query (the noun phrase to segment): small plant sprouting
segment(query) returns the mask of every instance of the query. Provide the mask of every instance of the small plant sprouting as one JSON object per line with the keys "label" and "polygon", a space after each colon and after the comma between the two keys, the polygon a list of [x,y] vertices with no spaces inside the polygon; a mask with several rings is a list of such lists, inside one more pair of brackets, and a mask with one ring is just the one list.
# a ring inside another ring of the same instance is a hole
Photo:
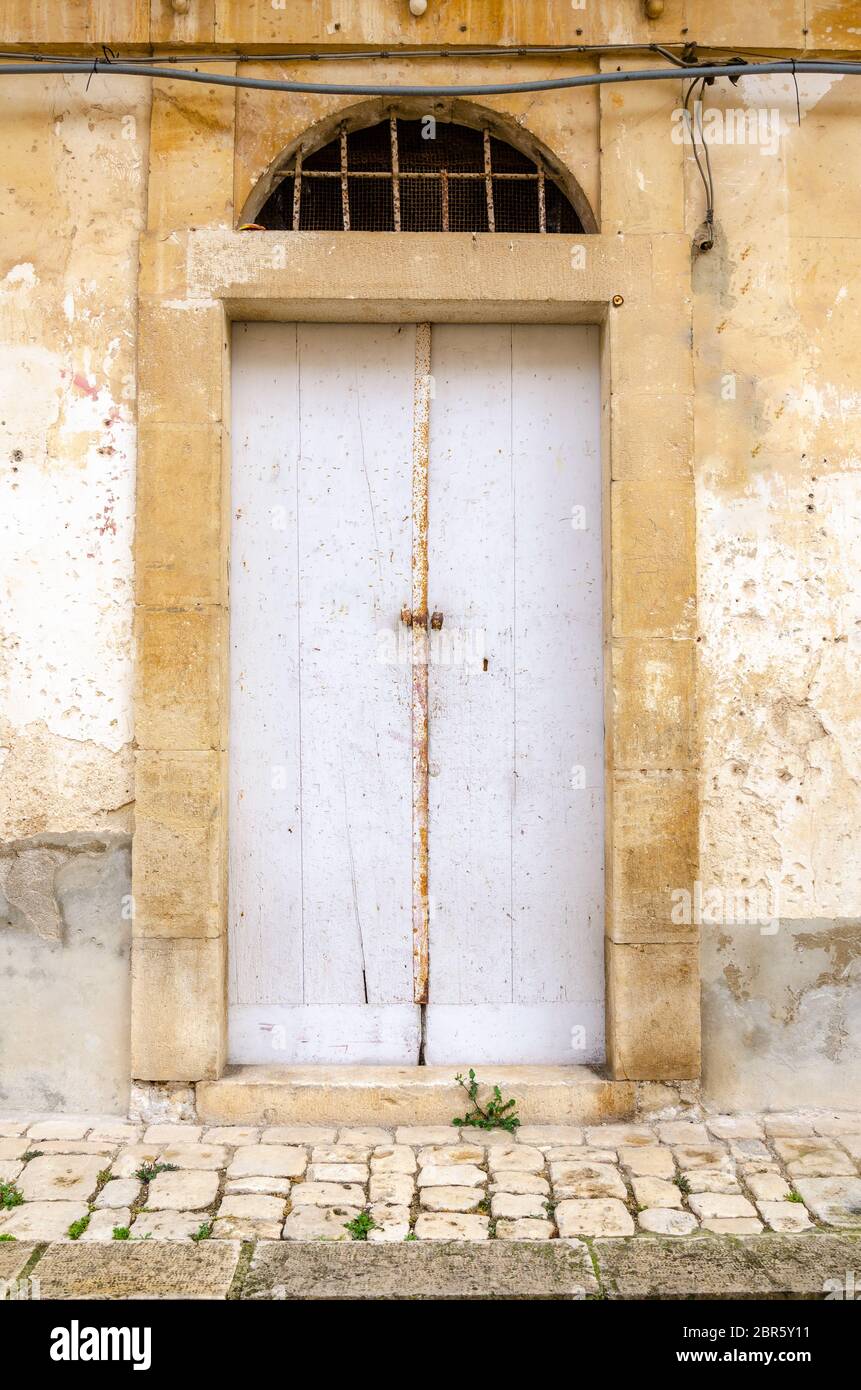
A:
{"label": "small plant sprouting", "polygon": [[677,1175],[673,1181],[683,1195],[687,1195],[691,1192],[689,1180],[683,1175]]}
{"label": "small plant sprouting", "polygon": [[488,1198],[484,1198],[477,1204],[476,1211],[480,1214],[486,1215],[490,1213],[491,1207],[490,1202]]}
{"label": "small plant sprouting", "polygon": [[797,1190],[793,1189],[784,1197],[786,1201],[794,1203],[803,1203],[803,1199],[800,1193]]}
{"label": "small plant sprouting", "polygon": [[67,1234],[70,1240],[77,1241],[83,1234],[86,1230],[90,1222],[91,1214],[89,1211],[86,1216],[75,1221],[69,1226]]}
{"label": "small plant sprouting", "polygon": [[481,1106],[478,1100],[479,1085],[474,1070],[470,1069],[468,1073],[468,1080],[459,1073],[454,1080],[466,1091],[473,1108],[463,1117],[453,1117],[452,1124],[458,1127],[476,1127],[484,1130],[501,1129],[513,1134],[520,1125],[520,1121],[516,1114],[516,1102],[513,1098],[503,1102],[501,1091],[498,1086],[494,1085],[491,1099]]}
{"label": "small plant sprouting", "polygon": [[43,1151],[35,1150],[29,1150],[24,1153],[22,1161],[27,1162],[35,1158],[43,1156]]}
{"label": "small plant sprouting", "polygon": [[0,1242],[14,1242],[17,1238],[13,1235],[9,1233],[0,1233]]}
{"label": "small plant sprouting", "polygon": [[373,1219],[369,1211],[365,1210],[361,1212],[351,1221],[344,1223],[346,1229],[354,1241],[367,1241],[369,1232],[377,1228],[377,1224]]}
{"label": "small plant sprouting", "polygon": [[417,1237],[414,1231],[410,1231],[403,1239],[407,1242],[412,1242],[417,1240]]}
{"label": "small plant sprouting", "polygon": [[112,1235],[112,1239],[116,1241],[124,1241],[129,1240],[131,1235],[129,1227],[123,1226],[118,1226],[113,1228]]}
{"label": "small plant sprouting", "polygon": [[97,1175],[97,1185],[100,1190],[111,1178],[111,1168],[106,1168],[99,1171]]}
{"label": "small plant sprouting", "polygon": [[0,1182],[0,1207],[8,1210],[18,1206],[24,1202],[24,1198],[14,1182]]}
{"label": "small plant sprouting", "polygon": [[210,1238],[212,1231],[212,1223],[207,1221],[201,1224],[196,1233],[192,1234],[190,1238],[193,1242],[198,1242],[206,1240]]}
{"label": "small plant sprouting", "polygon": [[177,1171],[177,1165],[171,1164],[153,1163],[145,1162],[136,1170],[135,1175],[141,1183],[148,1184],[157,1176],[162,1172]]}

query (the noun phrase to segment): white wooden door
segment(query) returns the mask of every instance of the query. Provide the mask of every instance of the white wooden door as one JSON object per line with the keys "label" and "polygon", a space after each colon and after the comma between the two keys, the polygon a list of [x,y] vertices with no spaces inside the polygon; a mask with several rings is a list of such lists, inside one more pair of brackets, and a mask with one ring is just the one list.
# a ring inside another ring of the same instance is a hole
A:
{"label": "white wooden door", "polygon": [[603,751],[598,329],[561,326],[445,326],[433,329],[429,496],[429,595],[445,620],[430,662],[430,979],[426,1062],[462,1060],[533,1063],[594,1060],[603,1055]]}
{"label": "white wooden door", "polygon": [[[602,884],[601,527],[597,330],[570,327],[434,326],[428,380],[421,325],[238,325],[234,334],[230,750],[230,1056],[236,1062],[579,1062],[603,1056]],[[427,839],[414,833],[422,793],[414,775],[424,675],[413,667],[422,645],[400,625],[400,613],[425,592],[443,627],[427,631]],[[416,979],[415,930],[427,933],[428,985]],[[416,844],[426,843],[429,891],[417,894]],[[423,512],[416,481],[430,515],[426,545],[414,534]],[[430,396],[429,448],[417,414]]]}
{"label": "white wooden door", "polygon": [[378,636],[398,613],[410,583],[411,522],[409,466],[413,407],[413,327],[255,324],[236,327],[233,346],[233,420],[229,874],[230,920],[230,1047],[233,1060],[413,1062],[418,1052],[419,1020],[413,997],[410,934],[410,671],[408,665],[378,660]]}

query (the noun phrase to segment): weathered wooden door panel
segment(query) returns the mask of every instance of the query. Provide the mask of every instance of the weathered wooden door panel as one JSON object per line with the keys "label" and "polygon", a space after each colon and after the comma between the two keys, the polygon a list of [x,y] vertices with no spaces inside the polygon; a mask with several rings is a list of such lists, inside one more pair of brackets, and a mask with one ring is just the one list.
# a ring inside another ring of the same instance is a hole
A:
{"label": "weathered wooden door panel", "polygon": [[426,1061],[587,1061],[603,1056],[603,778],[601,477],[598,446],[600,405],[597,330],[551,326],[444,326],[433,329],[430,465],[430,599],[453,639],[430,664],[430,978]]}
{"label": "weathered wooden door panel", "polygon": [[418,1049],[419,1013],[412,1003],[410,825],[410,671],[385,642],[410,583],[410,476],[414,329],[410,326],[260,325],[239,326],[234,337],[234,456],[231,576],[231,1055],[235,1061],[416,1061]]}
{"label": "weathered wooden door panel", "polygon": [[514,524],[509,433],[511,412],[511,329],[507,326],[439,326],[434,326],[432,344],[431,459],[429,473],[429,591],[432,608],[444,613],[443,627],[433,639],[429,672],[430,1004],[510,1001],[513,996],[510,939],[511,784],[514,750],[513,700]]}
{"label": "weathered wooden door panel", "polygon": [[402,607],[420,590],[415,564],[428,565],[429,606],[444,613],[443,629],[429,634],[429,746],[430,985],[424,1057],[429,1063],[584,1061],[603,1054],[602,884],[601,515],[597,331],[578,327],[436,326],[432,329],[428,545],[411,545],[421,506],[411,491],[414,406],[428,391],[418,383],[415,326],[240,325],[234,335],[234,457],[231,577],[230,1054],[235,1062],[418,1062],[422,1019],[414,998],[411,913],[413,772],[413,655],[422,648],[396,627]]}

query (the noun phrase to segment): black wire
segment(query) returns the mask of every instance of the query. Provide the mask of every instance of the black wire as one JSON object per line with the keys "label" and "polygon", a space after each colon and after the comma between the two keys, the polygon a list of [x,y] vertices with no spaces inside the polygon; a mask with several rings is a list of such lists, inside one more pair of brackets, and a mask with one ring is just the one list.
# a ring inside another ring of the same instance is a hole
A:
{"label": "black wire", "polygon": [[[680,76],[680,69],[629,69],[510,83],[472,83],[441,85],[358,83],[318,83],[259,78],[243,75],[202,72],[195,69],[147,66],[123,61],[104,63],[97,58],[92,61],[92,72],[181,80],[214,86],[295,93],[391,98],[404,97],[450,97],[502,95],[559,90],[573,90],[586,87],[633,82],[674,80]],[[777,60],[755,64],[698,64],[694,70],[701,78],[731,77],[737,79],[754,73],[830,73],[861,76],[861,62],[825,60]],[[53,59],[48,61],[0,63],[0,75],[69,74],[87,74],[90,70],[89,60]]]}
{"label": "black wire", "polygon": [[[635,45],[631,44],[599,45],[531,45],[515,47],[482,47],[455,49],[393,49],[267,53],[206,53],[201,51],[155,55],[133,55],[123,60],[117,52],[110,54],[114,60],[138,63],[143,69],[148,65],[186,61],[213,63],[299,63],[309,61],[354,61],[384,59],[449,59],[491,57],[508,58],[516,57],[619,54],[643,52],[659,54],[680,68],[688,68],[693,65],[660,44]],[[0,51],[0,58],[47,62],[53,55],[38,52],[28,53],[19,51]]]}
{"label": "black wire", "polygon": [[[695,162],[703,184],[706,196],[706,210],[705,221],[710,230],[714,227],[714,184],[708,148],[702,123],[702,100],[707,78],[694,78],[688,86],[684,101],[685,123],[691,134],[691,140]],[[699,86],[699,96],[694,103],[693,121],[689,107],[690,97]],[[702,146],[705,164],[701,160],[698,147],[697,136]]]}
{"label": "black wire", "polygon": [[[683,48],[700,52],[700,60],[686,59],[662,44],[528,45],[513,47],[497,46],[445,49],[381,49],[290,52],[206,52],[198,51],[153,55],[139,54],[124,58],[114,50],[108,50],[113,60],[137,63],[142,69],[155,64],[191,61],[210,64],[221,63],[263,64],[268,63],[298,63],[310,61],[358,61],[367,60],[504,58],[545,56],[554,57],[636,53],[658,53],[679,68],[691,70],[702,64],[702,53],[717,54],[730,53],[737,57],[743,54],[768,61],[785,61],[771,51],[735,45],[700,45],[686,41]],[[0,50],[0,59],[48,62],[53,57],[51,53],[18,50]]]}
{"label": "black wire", "polygon": [[707,79],[702,79],[699,113],[700,133],[708,176],[706,221],[711,226],[714,220],[715,203],[714,196],[714,184],[708,144],[705,138],[702,121],[703,98]]}

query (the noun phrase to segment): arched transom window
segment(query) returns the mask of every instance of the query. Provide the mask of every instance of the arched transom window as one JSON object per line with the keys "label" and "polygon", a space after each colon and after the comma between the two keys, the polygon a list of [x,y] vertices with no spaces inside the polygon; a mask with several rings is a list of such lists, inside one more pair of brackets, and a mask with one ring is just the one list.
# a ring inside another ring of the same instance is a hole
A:
{"label": "arched transom window", "polygon": [[350,132],[343,126],[337,138],[309,155],[298,151],[256,217],[267,230],[583,233],[583,224],[565,193],[544,166],[488,131],[430,119],[410,120],[393,117],[379,124]]}

